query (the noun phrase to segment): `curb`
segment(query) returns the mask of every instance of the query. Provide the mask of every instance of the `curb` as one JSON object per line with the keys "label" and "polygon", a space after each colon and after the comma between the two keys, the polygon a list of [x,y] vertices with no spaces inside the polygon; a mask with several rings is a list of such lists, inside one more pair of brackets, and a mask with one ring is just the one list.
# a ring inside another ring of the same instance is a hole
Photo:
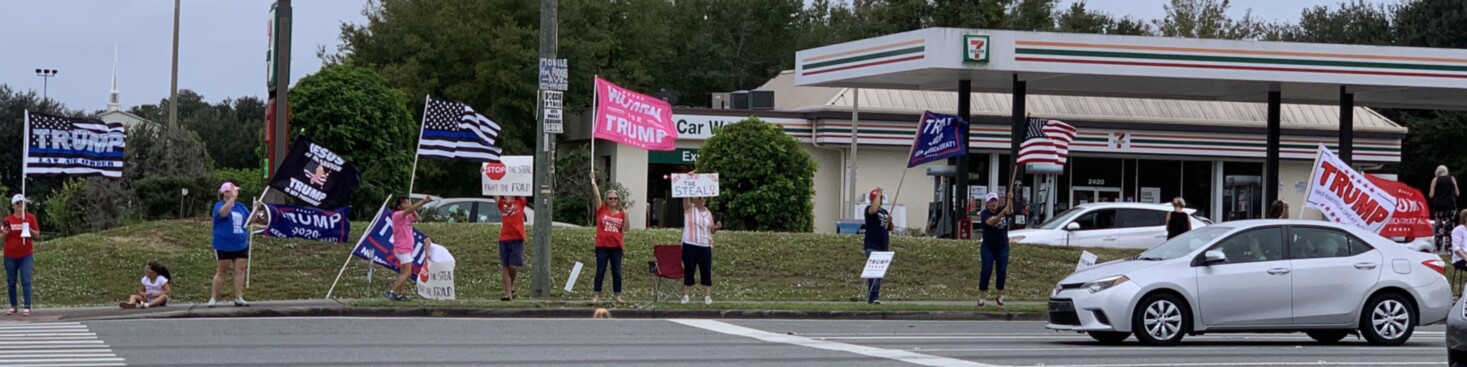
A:
{"label": "curb", "polygon": [[[499,308],[445,308],[423,307],[402,308],[380,307],[318,307],[236,308],[222,308],[184,309],[173,311],[92,317],[62,317],[61,321],[85,321],[194,318],[293,317],[426,317],[449,318],[591,318],[596,308],[525,308],[521,309]],[[839,320],[967,321],[1046,321],[1048,315],[1043,313],[1007,313],[956,311],[801,311],[779,310],[669,310],[647,309],[610,309],[612,317],[628,319],[774,319]]]}

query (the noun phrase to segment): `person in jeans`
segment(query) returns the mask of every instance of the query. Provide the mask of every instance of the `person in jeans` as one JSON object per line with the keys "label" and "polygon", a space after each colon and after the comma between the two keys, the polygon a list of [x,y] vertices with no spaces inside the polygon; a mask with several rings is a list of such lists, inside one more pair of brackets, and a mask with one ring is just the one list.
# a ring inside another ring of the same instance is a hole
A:
{"label": "person in jeans", "polygon": [[[883,189],[877,187],[869,193],[870,204],[865,211],[865,224],[864,251],[868,260],[872,252],[881,252],[890,251],[890,233],[893,225],[890,213],[882,207],[884,198]],[[880,304],[881,278],[871,278],[866,281],[869,289],[867,304]]]}
{"label": "person in jeans", "polygon": [[609,263],[612,273],[615,302],[619,304],[625,302],[622,296],[622,265],[624,250],[624,232],[626,224],[626,214],[618,193],[614,192],[607,192],[604,202],[596,182],[596,175],[593,168],[590,175],[595,207],[597,208],[592,224],[596,226],[596,234],[594,242],[597,266],[594,284],[593,304],[600,303],[605,275]]}
{"label": "person in jeans", "polygon": [[714,233],[723,227],[721,223],[715,222],[712,213],[706,206],[707,199],[702,197],[695,198],[684,198],[684,228],[682,240],[682,258],[684,270],[684,290],[681,303],[686,304],[690,302],[689,298],[694,284],[695,270],[701,278],[701,284],[704,290],[704,304],[712,304],[711,291],[712,284],[711,275],[711,247]]}
{"label": "person in jeans", "polygon": [[1428,194],[1431,208],[1435,222],[1435,235],[1437,250],[1441,251],[1454,248],[1453,238],[1450,234],[1453,230],[1454,225],[1458,222],[1456,200],[1461,193],[1454,177],[1450,175],[1446,166],[1438,166],[1435,171],[1435,176],[1430,184]]}
{"label": "person in jeans", "polygon": [[976,304],[979,308],[985,307],[990,278],[996,269],[996,295],[995,304],[1001,308],[1005,305],[1003,295],[1006,281],[1009,256],[1009,218],[1012,214],[1011,208],[1006,207],[1000,208],[1000,196],[996,193],[988,193],[985,198],[985,209],[980,214],[980,227],[982,234],[980,249],[981,260],[980,289],[979,299]]}
{"label": "person in jeans", "polygon": [[219,291],[230,270],[233,269],[233,286],[235,298],[234,306],[248,306],[243,296],[249,253],[248,235],[246,227],[247,220],[251,213],[247,206],[238,202],[239,187],[231,182],[224,182],[220,187],[218,195],[219,200],[214,204],[211,212],[212,222],[212,246],[216,253],[216,272],[212,280],[211,295],[206,306],[212,307],[216,305]]}
{"label": "person in jeans", "polygon": [[34,263],[32,254],[35,241],[41,234],[36,217],[26,212],[27,200],[21,195],[15,195],[11,200],[12,206],[11,214],[4,217],[4,222],[0,229],[0,235],[4,236],[6,240],[3,250],[9,300],[11,306],[7,314],[12,315],[17,314],[17,280],[21,284],[24,300],[23,316],[29,316],[31,312],[32,298],[32,275]]}
{"label": "person in jeans", "polygon": [[405,288],[408,281],[414,276],[414,259],[415,233],[413,225],[419,219],[415,212],[428,202],[435,200],[432,196],[427,196],[416,203],[412,203],[409,197],[399,197],[394,206],[396,210],[391,216],[393,251],[398,264],[399,275],[385,295],[388,300],[403,301],[407,299]]}
{"label": "person in jeans", "polygon": [[523,266],[523,260],[525,236],[525,209],[527,203],[525,197],[505,196],[498,196],[495,201],[502,217],[502,224],[499,239],[499,249],[505,293],[501,301],[512,301],[515,297],[514,283],[517,276],[518,269]]}

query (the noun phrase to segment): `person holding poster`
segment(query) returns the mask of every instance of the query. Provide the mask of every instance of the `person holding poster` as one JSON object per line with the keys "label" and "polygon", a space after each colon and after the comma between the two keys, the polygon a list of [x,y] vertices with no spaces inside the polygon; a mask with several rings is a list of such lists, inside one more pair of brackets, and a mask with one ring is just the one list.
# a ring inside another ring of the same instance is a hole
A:
{"label": "person holding poster", "polygon": [[496,204],[502,216],[502,224],[498,243],[501,263],[505,294],[500,301],[512,301],[515,297],[514,283],[519,268],[523,266],[523,261],[525,234],[525,218],[526,198],[517,196],[495,196]]}
{"label": "person holding poster", "polygon": [[1443,165],[1436,168],[1434,177],[1429,187],[1428,195],[1436,223],[1436,243],[1438,251],[1455,248],[1455,242],[1446,242],[1454,239],[1448,233],[1453,224],[1458,222],[1458,218],[1453,217],[1457,214],[1456,198],[1460,195],[1460,190],[1454,177],[1450,175],[1447,167]]}
{"label": "person holding poster", "polygon": [[986,209],[980,213],[982,236],[980,247],[981,263],[980,283],[979,287],[980,291],[979,298],[976,304],[979,308],[985,307],[990,278],[996,269],[996,297],[995,304],[1000,307],[1004,307],[1003,291],[1005,287],[1009,254],[1009,218],[1013,213],[1011,209],[1006,207],[1000,208],[1000,196],[996,193],[988,193],[985,198]]}
{"label": "person holding poster", "polygon": [[399,275],[385,295],[390,300],[402,301],[407,299],[404,288],[409,280],[415,275],[413,271],[415,238],[413,224],[419,219],[415,212],[425,204],[434,200],[433,196],[428,196],[413,204],[409,197],[399,197],[396,201],[394,206],[396,210],[391,216],[393,252],[398,264],[410,264],[399,272]]}
{"label": "person holding poster", "polygon": [[684,229],[682,239],[682,258],[684,270],[684,291],[680,302],[687,305],[694,283],[695,269],[700,277],[704,292],[704,304],[712,304],[711,291],[712,284],[711,275],[711,247],[714,233],[722,228],[722,224],[715,221],[712,213],[706,206],[707,198],[703,197],[684,198]]}
{"label": "person holding poster", "polygon": [[0,226],[0,235],[5,236],[4,255],[4,262],[7,278],[7,289],[11,307],[8,314],[13,315],[17,313],[17,293],[16,286],[19,281],[24,299],[23,316],[29,316],[31,311],[32,289],[32,273],[34,265],[33,256],[34,241],[41,236],[37,220],[32,214],[26,212],[27,200],[23,195],[17,194],[11,198],[12,208],[11,215],[5,216],[3,226]]}
{"label": "person holding poster", "polygon": [[229,271],[233,268],[234,306],[248,306],[243,297],[245,278],[249,255],[248,234],[246,230],[246,222],[251,212],[247,206],[238,202],[239,186],[227,181],[221,185],[218,195],[219,201],[215,203],[211,212],[213,219],[212,245],[216,253],[216,272],[212,281],[211,296],[207,304],[210,308],[216,305],[219,292]]}
{"label": "person holding poster", "polygon": [[625,302],[622,296],[622,265],[624,250],[624,231],[626,224],[626,218],[625,209],[620,200],[620,195],[616,192],[608,192],[603,202],[600,190],[596,182],[596,175],[593,168],[590,172],[591,185],[593,189],[594,204],[597,208],[592,223],[597,228],[594,243],[597,267],[594,279],[594,290],[592,303],[596,304],[600,302],[606,270],[609,263],[612,273],[615,302],[619,304]]}
{"label": "person holding poster", "polygon": [[[883,252],[890,251],[890,232],[894,226],[890,213],[882,207],[885,198],[883,189],[877,187],[869,193],[870,204],[865,211],[865,226],[864,251],[868,260],[873,252]],[[866,281],[869,289],[868,304],[880,304],[880,299],[881,278],[871,278]]]}

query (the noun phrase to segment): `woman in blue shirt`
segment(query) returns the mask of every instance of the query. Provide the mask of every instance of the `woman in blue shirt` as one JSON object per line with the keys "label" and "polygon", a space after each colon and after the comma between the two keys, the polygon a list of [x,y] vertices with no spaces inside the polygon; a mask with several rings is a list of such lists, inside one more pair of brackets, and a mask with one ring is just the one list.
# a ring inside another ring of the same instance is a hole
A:
{"label": "woman in blue shirt", "polygon": [[249,254],[248,235],[246,224],[251,213],[247,205],[237,202],[240,188],[231,182],[224,182],[219,189],[219,201],[214,204],[211,214],[213,221],[212,245],[216,253],[217,269],[212,282],[211,295],[207,306],[215,307],[218,294],[228,271],[233,268],[233,280],[235,299],[234,306],[248,306],[243,297],[245,281],[244,275],[247,267]]}

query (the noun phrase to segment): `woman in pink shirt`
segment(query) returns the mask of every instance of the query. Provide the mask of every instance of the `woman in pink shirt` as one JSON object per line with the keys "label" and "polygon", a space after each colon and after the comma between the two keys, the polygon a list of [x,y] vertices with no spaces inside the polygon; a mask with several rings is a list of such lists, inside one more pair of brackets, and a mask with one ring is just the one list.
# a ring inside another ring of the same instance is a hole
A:
{"label": "woman in pink shirt", "polygon": [[398,262],[399,276],[385,295],[388,300],[402,301],[407,299],[404,289],[408,281],[413,275],[413,250],[415,243],[413,225],[418,219],[416,211],[428,202],[434,200],[433,196],[428,196],[416,203],[412,203],[409,197],[399,197],[394,206],[396,210],[391,216],[393,235],[393,252]]}

